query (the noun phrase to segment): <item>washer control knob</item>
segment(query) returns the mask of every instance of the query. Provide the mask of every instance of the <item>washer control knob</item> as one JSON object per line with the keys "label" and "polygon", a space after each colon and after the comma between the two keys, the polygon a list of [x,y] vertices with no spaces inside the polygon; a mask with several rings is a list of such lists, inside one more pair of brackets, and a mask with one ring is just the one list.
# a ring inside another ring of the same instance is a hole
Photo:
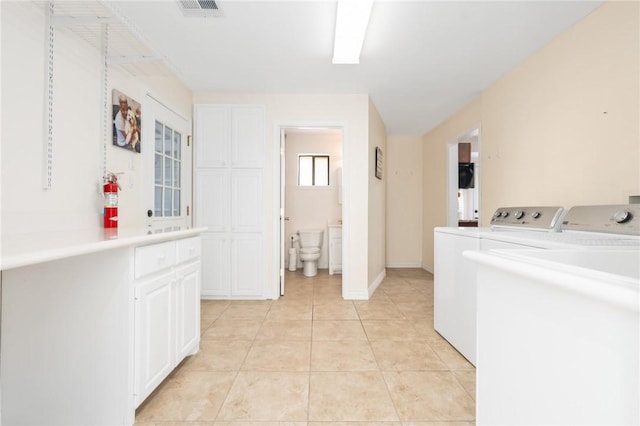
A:
{"label": "washer control knob", "polygon": [[501,213],[498,209],[494,214],[494,217],[497,218],[501,217]]}
{"label": "washer control knob", "polygon": [[624,211],[619,211],[615,213],[613,217],[616,223],[622,224],[627,222],[632,218],[632,214],[628,211],[626,210],[622,210]]}
{"label": "washer control knob", "polygon": [[522,211],[516,211],[514,214],[515,219],[519,219],[518,220],[522,218],[523,216],[524,218],[525,213]]}
{"label": "washer control knob", "polygon": [[507,211],[503,211],[501,214],[502,217],[505,218],[509,216],[509,212]]}
{"label": "washer control knob", "polygon": [[531,215],[534,219],[538,219],[541,215],[542,214],[538,211],[535,211],[531,213]]}

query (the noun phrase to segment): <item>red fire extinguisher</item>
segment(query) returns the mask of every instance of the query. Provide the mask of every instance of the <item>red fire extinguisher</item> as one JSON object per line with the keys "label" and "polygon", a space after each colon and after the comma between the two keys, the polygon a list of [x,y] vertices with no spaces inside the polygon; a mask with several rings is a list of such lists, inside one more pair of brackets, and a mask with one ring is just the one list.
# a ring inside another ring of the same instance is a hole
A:
{"label": "red fire extinguisher", "polygon": [[117,182],[117,177],[114,173],[109,173],[105,176],[104,191],[105,202],[104,213],[104,228],[117,228],[118,224],[118,195],[119,185]]}

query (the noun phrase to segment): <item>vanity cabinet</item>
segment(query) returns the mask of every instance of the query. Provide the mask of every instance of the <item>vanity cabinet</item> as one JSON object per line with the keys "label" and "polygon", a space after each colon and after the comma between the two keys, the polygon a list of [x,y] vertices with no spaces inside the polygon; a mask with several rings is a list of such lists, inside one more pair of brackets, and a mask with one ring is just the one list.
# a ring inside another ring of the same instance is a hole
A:
{"label": "vanity cabinet", "polygon": [[342,225],[329,225],[329,274],[331,275],[342,272]]}
{"label": "vanity cabinet", "polygon": [[134,403],[137,408],[146,398],[186,356],[197,352],[199,346],[200,328],[200,259],[201,249],[200,236],[135,248],[134,272],[135,276],[134,289]]}

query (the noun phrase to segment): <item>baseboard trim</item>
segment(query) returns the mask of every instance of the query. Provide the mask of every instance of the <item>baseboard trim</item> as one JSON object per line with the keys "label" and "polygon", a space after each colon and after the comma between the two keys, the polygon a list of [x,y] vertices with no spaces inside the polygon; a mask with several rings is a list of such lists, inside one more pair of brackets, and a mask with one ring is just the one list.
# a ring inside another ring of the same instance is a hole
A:
{"label": "baseboard trim", "polygon": [[388,268],[422,268],[422,263],[418,261],[419,262],[395,262],[387,263],[386,266]]}
{"label": "baseboard trim", "polygon": [[368,298],[370,299],[374,293],[375,291],[382,282],[386,276],[386,268],[384,268],[369,287],[368,290]]}
{"label": "baseboard trim", "polygon": [[434,269],[432,265],[422,264],[422,269],[426,270],[426,271],[431,273],[432,274],[434,273]]}

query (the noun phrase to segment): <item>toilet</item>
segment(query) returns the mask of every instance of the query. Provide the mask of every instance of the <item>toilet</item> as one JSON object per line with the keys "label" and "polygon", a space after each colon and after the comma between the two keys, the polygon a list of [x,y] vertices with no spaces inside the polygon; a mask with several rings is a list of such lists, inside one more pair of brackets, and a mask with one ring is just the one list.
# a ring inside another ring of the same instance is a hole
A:
{"label": "toilet", "polygon": [[321,255],[321,247],[323,240],[323,229],[311,229],[307,230],[298,230],[300,249],[300,258],[303,263],[303,272],[304,276],[311,277],[317,275],[317,262]]}

